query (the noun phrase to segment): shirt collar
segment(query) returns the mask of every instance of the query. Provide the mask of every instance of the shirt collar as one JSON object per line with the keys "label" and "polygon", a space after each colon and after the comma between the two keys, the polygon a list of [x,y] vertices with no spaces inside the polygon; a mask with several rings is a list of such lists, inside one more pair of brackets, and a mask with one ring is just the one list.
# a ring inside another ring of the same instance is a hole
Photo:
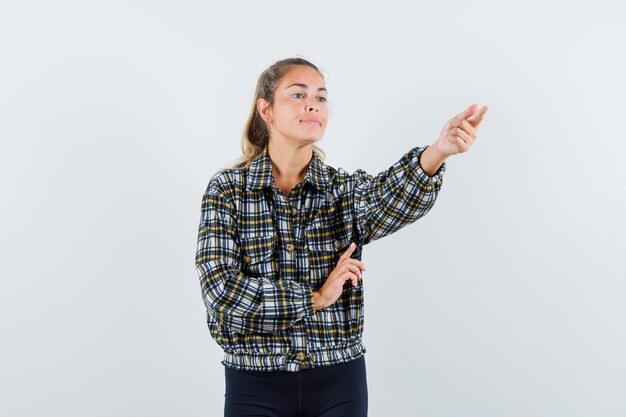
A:
{"label": "shirt collar", "polygon": [[[254,158],[249,167],[249,179],[247,187],[248,190],[256,190],[271,186],[273,182],[272,167],[267,144],[263,149],[261,153]],[[314,186],[318,190],[324,190],[329,182],[329,176],[327,171],[323,162],[314,151],[304,180]]]}

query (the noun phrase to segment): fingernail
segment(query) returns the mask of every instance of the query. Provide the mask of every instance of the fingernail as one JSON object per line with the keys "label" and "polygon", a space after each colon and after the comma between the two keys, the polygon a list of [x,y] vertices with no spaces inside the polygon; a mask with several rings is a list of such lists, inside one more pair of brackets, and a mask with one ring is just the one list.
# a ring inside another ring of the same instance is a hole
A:
{"label": "fingernail", "polygon": [[353,241],[350,246],[353,247],[355,246],[355,244]]}

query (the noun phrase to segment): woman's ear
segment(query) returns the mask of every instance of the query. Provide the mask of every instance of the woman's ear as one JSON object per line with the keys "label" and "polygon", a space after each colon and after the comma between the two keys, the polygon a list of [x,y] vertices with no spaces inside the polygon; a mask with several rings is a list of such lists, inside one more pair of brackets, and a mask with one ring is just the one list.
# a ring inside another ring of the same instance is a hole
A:
{"label": "woman's ear", "polygon": [[264,98],[259,98],[257,101],[257,110],[259,113],[262,119],[267,123],[271,123],[272,119],[271,108],[267,100],[263,99]]}

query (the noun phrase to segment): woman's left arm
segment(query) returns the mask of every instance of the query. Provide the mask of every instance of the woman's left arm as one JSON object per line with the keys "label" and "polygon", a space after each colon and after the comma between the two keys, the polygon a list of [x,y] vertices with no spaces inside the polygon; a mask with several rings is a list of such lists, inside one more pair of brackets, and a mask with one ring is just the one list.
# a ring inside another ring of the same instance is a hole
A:
{"label": "woman's left arm", "polygon": [[427,214],[434,204],[442,184],[442,178],[446,166],[444,162],[448,156],[467,151],[475,139],[476,129],[487,109],[486,105],[478,110],[478,105],[473,105],[447,122],[436,142],[431,146],[412,149],[388,169],[374,176],[362,170],[355,171],[354,176],[355,182],[353,194],[355,224],[358,234],[357,243],[362,246],[393,233]]}
{"label": "woman's left arm", "polygon": [[439,137],[434,144],[426,149],[420,156],[420,165],[425,173],[430,176],[435,174],[443,163],[449,156],[460,153],[467,152],[472,145],[476,138],[478,127],[488,109],[487,106],[480,107],[474,103],[464,111],[447,122],[442,131]]}

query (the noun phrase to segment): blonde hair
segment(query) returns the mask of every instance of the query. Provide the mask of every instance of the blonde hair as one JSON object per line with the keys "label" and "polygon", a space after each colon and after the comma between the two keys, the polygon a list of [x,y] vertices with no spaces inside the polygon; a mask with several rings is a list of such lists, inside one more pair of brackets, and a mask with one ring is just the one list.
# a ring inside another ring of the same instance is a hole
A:
{"label": "blonde hair", "polygon": [[[269,141],[269,132],[266,123],[261,117],[257,109],[257,103],[258,99],[262,98],[268,101],[270,106],[273,104],[275,92],[277,87],[285,73],[293,66],[304,65],[308,66],[314,69],[323,77],[319,69],[312,63],[302,58],[290,58],[278,61],[262,72],[257,82],[256,91],[251,110],[242,137],[242,155],[232,163],[232,167],[247,167],[253,159],[261,153]],[[325,160],[325,154],[323,150],[315,145],[313,145],[313,151],[319,156],[321,160]]]}

